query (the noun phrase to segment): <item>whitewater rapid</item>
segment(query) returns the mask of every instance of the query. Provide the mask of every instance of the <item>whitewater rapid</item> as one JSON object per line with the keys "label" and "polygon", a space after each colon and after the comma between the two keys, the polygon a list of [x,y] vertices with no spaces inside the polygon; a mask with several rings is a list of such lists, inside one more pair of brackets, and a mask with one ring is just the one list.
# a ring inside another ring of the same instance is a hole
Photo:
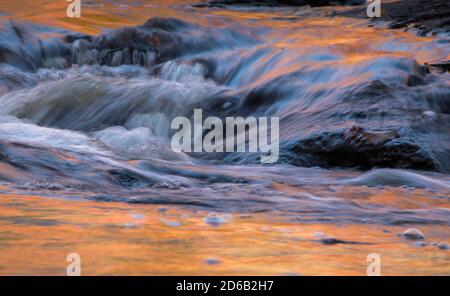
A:
{"label": "whitewater rapid", "polygon": [[[136,203],[177,204],[223,211],[268,211],[273,209],[301,214],[301,221],[349,222],[391,224],[417,223],[450,225],[449,210],[429,205],[420,210],[400,210],[388,205],[360,204],[349,198],[351,192],[363,195],[389,187],[406,193],[412,190],[426,190],[431,198],[448,200],[450,189],[450,78],[448,73],[434,73],[423,62],[446,58],[450,51],[450,40],[446,37],[426,38],[380,28],[368,28],[365,21],[342,18],[325,18],[314,13],[294,20],[275,18],[261,23],[218,15],[208,25],[171,18],[152,18],[142,25],[107,31],[97,36],[68,32],[55,37],[40,39],[33,24],[4,23],[0,35],[0,179],[6,191],[75,196],[96,200]],[[260,165],[258,153],[175,153],[170,146],[172,118],[191,115],[194,108],[201,108],[206,116],[278,116],[280,120],[280,161],[272,166]]]}

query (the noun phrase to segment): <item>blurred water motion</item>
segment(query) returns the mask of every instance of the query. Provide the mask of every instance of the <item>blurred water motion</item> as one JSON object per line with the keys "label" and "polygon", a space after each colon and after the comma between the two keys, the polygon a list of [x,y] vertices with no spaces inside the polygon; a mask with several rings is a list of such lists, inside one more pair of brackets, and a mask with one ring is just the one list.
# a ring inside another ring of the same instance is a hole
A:
{"label": "blurred water motion", "polygon": [[[75,251],[82,256],[83,274],[300,274],[346,274],[365,275],[367,254],[381,253],[384,274],[450,274],[449,253],[436,245],[449,242],[450,152],[450,74],[430,72],[423,63],[450,58],[449,36],[419,37],[411,33],[368,26],[366,20],[324,16],[337,8],[255,8],[235,9],[193,8],[190,1],[82,1],[82,18],[66,18],[64,1],[0,2],[0,103],[0,274],[64,274],[67,254]],[[176,116],[191,114],[194,108],[201,108],[210,116],[280,116],[281,160],[276,166],[262,166],[256,153],[202,154],[177,154],[170,149],[170,122]],[[426,236],[423,248],[397,235],[412,226],[420,229]],[[316,233],[323,233],[329,240],[319,240]]]}

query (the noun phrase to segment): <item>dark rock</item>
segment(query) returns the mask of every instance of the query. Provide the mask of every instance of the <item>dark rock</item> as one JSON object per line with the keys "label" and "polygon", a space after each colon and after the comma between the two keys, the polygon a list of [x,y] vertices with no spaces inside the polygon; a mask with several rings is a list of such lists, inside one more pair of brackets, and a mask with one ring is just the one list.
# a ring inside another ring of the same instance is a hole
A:
{"label": "dark rock", "polygon": [[4,144],[1,144],[0,142],[0,161],[4,161],[7,160],[7,156],[6,152],[3,151],[5,148]]}
{"label": "dark rock", "polygon": [[[214,31],[216,29],[201,27],[197,25],[185,22],[172,18],[152,18],[141,26],[121,28],[95,37],[90,41],[85,38],[77,41],[72,52],[73,63],[84,64],[90,59],[99,64],[104,65],[116,66],[124,64],[135,64],[147,67],[153,66],[174,59],[178,58],[186,54],[193,54],[205,51],[213,48],[220,47],[223,43],[224,35]],[[240,41],[254,42],[253,38],[244,34],[235,33],[234,37]],[[232,44],[233,40],[226,40]]]}
{"label": "dark rock", "polygon": [[[327,167],[351,167],[365,169],[370,169],[376,167],[388,167],[418,169],[435,170],[437,166],[433,159],[423,151],[418,145],[401,139],[397,131],[375,132],[368,132],[360,127],[355,126],[347,130],[340,132],[328,132],[313,136],[299,141],[291,147],[290,153],[293,153],[291,162],[299,161],[298,165],[317,165]],[[296,159],[300,154],[301,158]]]}
{"label": "dark rock", "polygon": [[74,54],[83,59],[86,52],[92,52],[96,53],[95,60],[100,64],[111,65],[113,66],[125,64],[136,64],[144,66],[150,66],[180,57],[184,54],[191,54],[201,52],[216,47],[220,46],[222,34],[217,34],[210,29],[200,27],[196,25],[171,18],[152,18],[141,26],[122,28],[96,37],[77,53]]}
{"label": "dark rock", "polygon": [[117,66],[129,64],[151,67],[167,61],[181,57],[186,54],[193,54],[219,47],[226,42],[231,45],[246,42],[250,43],[256,41],[250,34],[233,32],[233,38],[229,38],[217,29],[203,27],[171,18],[152,18],[142,25],[133,27],[126,27],[118,29],[96,36],[75,33],[66,35],[62,38],[54,38],[43,41],[37,38],[37,34],[32,28],[11,22],[1,29],[1,33],[5,38],[0,39],[0,62],[14,66],[22,70],[32,71],[41,68],[66,68],[74,65],[95,64],[111,66]]}
{"label": "dark rock", "polygon": [[[419,35],[425,35],[430,32],[434,33],[441,32],[450,32],[450,1],[446,0],[402,0],[400,1],[390,2],[386,3],[382,1],[381,8],[382,12],[380,18],[374,18],[374,20],[378,20],[390,22],[389,28],[394,29],[404,28],[407,30],[411,28],[417,29]],[[366,6],[362,8],[358,8],[343,12],[336,13],[335,15],[362,18],[368,18],[366,10]]]}
{"label": "dark rock", "polygon": [[435,70],[441,73],[450,72],[450,61],[441,61],[443,62],[429,63],[425,63],[426,66],[431,70]]}
{"label": "dark rock", "polygon": [[92,36],[79,33],[75,33],[73,34],[69,34],[65,36],[64,36],[63,40],[68,43],[72,43],[76,41],[77,40],[86,40],[90,42],[94,39],[93,38]]}
{"label": "dark rock", "polygon": [[367,243],[361,242],[349,241],[338,239],[331,237],[326,237],[328,238],[323,238],[317,241],[325,245],[329,245],[344,244],[369,244]]}
{"label": "dark rock", "polygon": [[142,186],[149,186],[154,185],[155,182],[141,175],[126,169],[112,169],[108,171],[108,172],[113,182],[125,187]]}

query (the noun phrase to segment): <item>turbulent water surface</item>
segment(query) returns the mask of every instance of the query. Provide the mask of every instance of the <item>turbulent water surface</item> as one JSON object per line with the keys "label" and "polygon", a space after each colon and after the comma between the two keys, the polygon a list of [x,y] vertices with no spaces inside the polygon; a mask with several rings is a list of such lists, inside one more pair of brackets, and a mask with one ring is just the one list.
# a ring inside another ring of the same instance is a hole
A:
{"label": "turbulent water surface", "polygon": [[[450,75],[427,68],[424,63],[449,59],[450,37],[444,35],[420,37],[413,33],[386,29],[383,24],[368,28],[368,21],[328,16],[334,8],[194,8],[187,2],[126,1],[84,1],[81,19],[66,19],[64,4],[35,3],[25,10],[12,3],[0,3],[0,132],[1,250],[0,273],[64,273],[64,254],[82,249],[98,268],[86,267],[91,274],[130,273],[142,274],[199,273],[210,269],[219,274],[331,274],[364,274],[367,253],[385,254],[390,274],[449,274],[450,212]],[[176,154],[170,147],[171,121],[176,116],[192,116],[194,108],[202,108],[205,116],[278,116],[280,120],[280,160],[275,165],[261,165],[259,153]],[[412,226],[425,233],[425,242],[417,245],[397,235]],[[31,258],[60,253],[61,262],[40,263]],[[9,254],[29,254],[15,261]],[[206,238],[210,240],[207,247],[198,245]],[[110,243],[98,244],[97,235]],[[174,256],[169,263],[163,256]],[[98,262],[93,254],[102,254]],[[34,267],[25,264],[30,259]]]}

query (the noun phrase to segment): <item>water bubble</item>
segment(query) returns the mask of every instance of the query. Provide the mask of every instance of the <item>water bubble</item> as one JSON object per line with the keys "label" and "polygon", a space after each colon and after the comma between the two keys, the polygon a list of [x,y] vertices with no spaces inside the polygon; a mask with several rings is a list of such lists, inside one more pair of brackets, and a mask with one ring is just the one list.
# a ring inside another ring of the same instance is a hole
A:
{"label": "water bubble", "polygon": [[129,214],[129,216],[137,220],[143,220],[145,217],[145,215],[138,213],[134,214]]}
{"label": "water bubble", "polygon": [[325,236],[325,234],[321,232],[315,232],[314,235],[315,237],[320,238]]}
{"label": "water bubble", "polygon": [[174,227],[179,227],[183,225],[181,222],[175,221],[171,221],[163,219],[162,220],[163,224],[167,226]]}
{"label": "water bubble", "polygon": [[213,226],[219,226],[222,224],[229,222],[231,218],[231,216],[227,214],[221,214],[213,212],[211,213],[209,213],[204,219],[205,223],[210,225]]}
{"label": "water bubble", "polygon": [[232,103],[230,102],[225,102],[222,106],[223,109],[227,109],[231,107],[232,105]]}

